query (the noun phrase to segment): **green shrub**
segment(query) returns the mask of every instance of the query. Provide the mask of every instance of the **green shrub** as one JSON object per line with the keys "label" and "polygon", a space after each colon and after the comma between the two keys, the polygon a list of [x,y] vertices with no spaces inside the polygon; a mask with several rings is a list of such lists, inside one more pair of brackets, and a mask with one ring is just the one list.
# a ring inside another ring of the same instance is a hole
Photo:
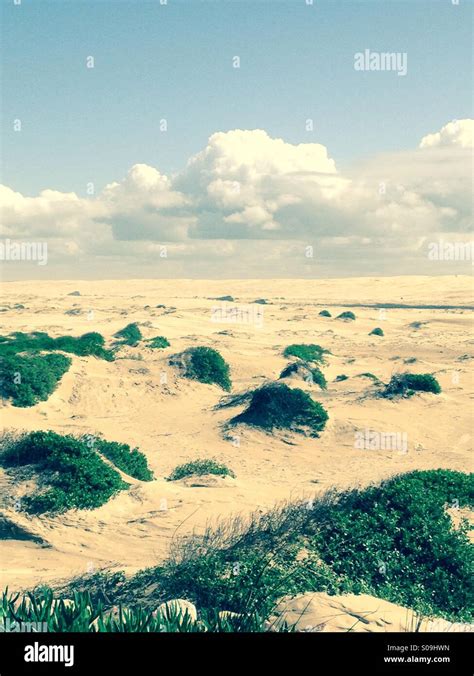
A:
{"label": "green shrub", "polygon": [[163,336],[157,336],[153,338],[152,338],[147,341],[148,345],[147,346],[153,349],[162,349],[170,346],[170,344],[168,340]]}
{"label": "green shrub", "polygon": [[29,334],[21,332],[15,332],[5,337],[1,337],[0,346],[0,356],[5,356],[23,353],[35,354],[41,352],[61,351],[78,355],[79,356],[95,356],[109,361],[113,360],[113,352],[104,348],[105,341],[102,335],[96,332],[89,332],[79,337],[65,336],[54,338],[50,337],[47,333],[37,331]]}
{"label": "green shrub", "polygon": [[45,401],[56,388],[60,380],[70,367],[71,358],[58,354],[32,355],[10,355],[0,357],[0,395],[4,398],[12,400],[12,404],[17,407],[30,407],[41,401]]}
{"label": "green shrub", "polygon": [[236,300],[231,296],[229,295],[224,295],[224,296],[217,297],[212,300],[222,301],[233,302]]}
{"label": "green shrub", "polygon": [[350,377],[344,374],[341,374],[337,376],[336,377],[334,381],[335,382],[341,382],[346,380]]}
{"label": "green shrub", "polygon": [[150,481],[154,479],[153,472],[149,469],[146,457],[143,453],[136,448],[131,450],[129,445],[116,442],[112,442],[106,441],[100,438],[94,439],[94,446],[98,452],[105,456],[109,460],[119,469],[133,478],[143,481]]}
{"label": "green shrub", "polygon": [[118,344],[132,346],[130,347],[135,347],[142,338],[142,334],[139,328],[137,323],[130,323],[125,327],[114,334],[114,337],[119,338]]}
{"label": "green shrub", "polygon": [[[212,348],[200,346],[191,348],[182,353],[181,358],[185,377],[191,379],[208,384],[216,384],[226,391],[231,390],[230,370],[228,365],[219,352]],[[171,363],[176,363],[173,359]]]}
{"label": "green shrub", "polygon": [[336,319],[349,320],[355,320],[356,318],[355,314],[351,311],[344,311],[336,317]]}
{"label": "green shrub", "polygon": [[445,504],[474,505],[473,476],[447,470],[436,470],[402,475],[385,482],[380,486],[343,494],[334,505],[317,511],[317,517],[308,532],[315,531],[310,544],[337,575],[350,577],[353,583],[358,582],[373,595],[417,610],[426,614],[434,613],[454,619],[470,621],[472,617],[472,549],[467,536],[467,525],[455,530],[445,508]]}
{"label": "green shrub", "polygon": [[384,336],[384,333],[382,329],[378,327],[376,328],[374,328],[369,334],[369,335]]}
{"label": "green shrub", "polygon": [[248,408],[230,421],[232,424],[243,423],[263,428],[267,430],[280,429],[289,429],[296,432],[304,432],[304,428],[308,428],[311,436],[317,436],[324,428],[329,415],[320,403],[316,402],[305,392],[298,388],[293,389],[284,384],[269,384],[261,387],[253,392]]}
{"label": "green shrub", "polygon": [[325,310],[323,310],[319,312],[319,316],[327,317],[331,317],[332,316],[329,311]]}
{"label": "green shrub", "polygon": [[330,354],[329,351],[316,344],[293,344],[286,347],[283,353],[284,357],[296,357],[305,362],[315,362],[324,363],[324,354]]}
{"label": "green shrub", "polygon": [[199,459],[180,465],[175,468],[168,478],[168,480],[173,481],[179,480],[186,477],[200,475],[211,474],[221,476],[226,476],[235,477],[235,473],[223,464],[211,459]]}
{"label": "green shrub", "polygon": [[315,383],[323,390],[327,390],[327,382],[323,373],[319,367],[313,367],[303,362],[293,362],[283,369],[280,374],[279,379],[287,378],[294,374],[301,374],[304,380],[309,383]]}
{"label": "green shrub", "polygon": [[394,375],[386,386],[383,395],[388,398],[395,397],[407,397],[411,396],[417,391],[428,392],[438,394],[441,392],[441,388],[436,378],[430,374],[418,374],[402,373]]}
{"label": "green shrub", "polygon": [[0,456],[0,464],[8,468],[29,465],[33,465],[36,471],[41,473],[42,479],[49,487],[37,494],[23,499],[23,503],[27,511],[33,513],[62,512],[72,508],[91,509],[99,507],[119,491],[127,487],[118,473],[107,465],[85,441],[68,435],[64,436],[49,431],[28,433],[17,439],[8,441]]}

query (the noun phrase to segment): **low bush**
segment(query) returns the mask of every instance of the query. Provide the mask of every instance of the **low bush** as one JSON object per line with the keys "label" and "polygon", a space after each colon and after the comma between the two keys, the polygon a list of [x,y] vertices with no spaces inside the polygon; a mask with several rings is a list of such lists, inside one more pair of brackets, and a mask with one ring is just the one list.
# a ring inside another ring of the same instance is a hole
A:
{"label": "low bush", "polygon": [[295,357],[305,362],[315,362],[324,363],[324,354],[330,354],[329,351],[316,344],[293,344],[286,347],[283,353],[284,357]]}
{"label": "low bush", "polygon": [[142,334],[139,327],[137,323],[130,323],[122,329],[115,333],[114,337],[119,339],[116,344],[123,345],[127,345],[133,347],[135,347],[142,338]]}
{"label": "low bush", "polygon": [[[215,384],[227,391],[231,390],[230,370],[228,365],[219,352],[212,348],[201,346],[190,348],[179,356],[178,362],[184,369],[184,374],[186,378],[196,380],[202,383],[211,384]],[[172,364],[176,363],[176,359],[172,359]]]}
{"label": "low bush", "polygon": [[157,336],[147,341],[147,346],[153,349],[162,349],[170,346],[170,344],[168,340],[163,336]]}
{"label": "low bush", "polygon": [[438,394],[441,392],[441,388],[436,378],[430,374],[419,374],[401,373],[393,376],[381,395],[388,398],[399,397],[408,397],[413,395],[416,391],[427,392]]}
{"label": "low bush", "polygon": [[382,329],[378,327],[376,328],[375,328],[368,334],[370,335],[374,335],[383,337],[384,335],[384,333]]}
{"label": "low bush", "polygon": [[317,436],[324,428],[329,415],[320,403],[314,401],[307,393],[300,389],[293,389],[284,384],[275,384],[263,385],[252,393],[249,406],[240,414],[231,419],[231,424],[243,423],[263,428],[264,430],[287,429],[301,433],[308,431],[311,436]]}
{"label": "low bush", "polygon": [[329,311],[325,310],[323,310],[319,312],[319,316],[327,317],[331,317],[332,316]]}
{"label": "low bush", "polygon": [[337,376],[336,377],[334,381],[335,382],[341,382],[346,380],[350,377],[345,374],[341,374]]}
{"label": "low bush", "polygon": [[40,401],[46,401],[51,394],[56,388],[63,375],[67,372],[71,365],[71,359],[61,354],[23,355],[11,355],[0,357],[0,394],[2,398],[11,399],[14,406],[19,407],[32,407]]}
{"label": "low bush", "polygon": [[104,348],[105,341],[102,335],[96,332],[89,332],[79,337],[65,336],[54,338],[43,332],[36,332],[30,333],[16,332],[5,337],[1,337],[0,346],[0,356],[16,355],[21,353],[36,354],[42,352],[61,351],[74,354],[80,356],[93,356],[110,361],[113,361],[113,352]]}
{"label": "low bush", "polygon": [[327,382],[323,373],[319,367],[314,367],[303,362],[293,362],[286,367],[280,374],[279,379],[282,379],[290,377],[295,374],[300,374],[304,381],[310,384],[317,384],[323,390],[327,390]]}
{"label": "low bush", "polygon": [[169,481],[174,481],[191,476],[198,476],[207,474],[211,474],[221,476],[229,476],[235,478],[235,473],[225,465],[212,459],[199,459],[177,466],[173,471],[168,478]]}
{"label": "low bush", "polygon": [[355,320],[356,318],[355,314],[351,311],[344,311],[336,317],[336,319],[347,320],[345,321],[351,320]]}
{"label": "low bush", "polygon": [[136,448],[131,450],[128,444],[107,441],[100,438],[94,439],[94,448],[114,464],[119,469],[133,478],[143,481],[151,481],[154,477],[153,472],[149,469],[146,457],[143,453]]}
{"label": "low bush", "polygon": [[64,436],[49,431],[27,433],[17,438],[4,441],[0,459],[0,464],[8,469],[31,464],[40,475],[42,485],[49,486],[36,494],[28,496],[22,500],[25,510],[32,513],[62,512],[72,508],[85,509],[93,509],[102,505],[111,497],[128,486],[116,471],[109,467],[85,441],[68,435]]}

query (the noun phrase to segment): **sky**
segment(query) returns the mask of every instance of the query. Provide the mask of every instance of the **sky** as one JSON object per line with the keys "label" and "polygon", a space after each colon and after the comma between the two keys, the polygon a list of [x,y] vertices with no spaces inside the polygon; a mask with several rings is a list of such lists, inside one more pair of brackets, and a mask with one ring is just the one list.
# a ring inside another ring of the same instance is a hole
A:
{"label": "sky", "polygon": [[[405,273],[439,274],[471,271],[471,260],[431,260],[427,254],[429,243],[467,243],[472,222],[472,38],[473,3],[466,0],[313,0],[2,0],[2,43],[1,198],[3,240],[48,243],[48,264],[3,260],[3,278],[105,277],[334,276]],[[389,52],[399,56],[397,68],[356,70],[354,56],[367,50],[374,56]]]}

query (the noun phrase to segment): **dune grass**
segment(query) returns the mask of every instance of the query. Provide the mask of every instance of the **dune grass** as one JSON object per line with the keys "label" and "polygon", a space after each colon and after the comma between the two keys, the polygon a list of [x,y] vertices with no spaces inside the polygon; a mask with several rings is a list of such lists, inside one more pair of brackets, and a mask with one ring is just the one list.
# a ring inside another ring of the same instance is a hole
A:
{"label": "dune grass", "polygon": [[208,347],[200,346],[191,348],[171,360],[172,365],[176,363],[183,368],[185,377],[191,379],[207,384],[215,384],[228,392],[231,388],[230,370],[229,366],[218,351]]}
{"label": "dune grass", "polygon": [[262,428],[268,431],[276,429],[287,430],[300,433],[307,433],[311,436],[318,436],[318,433],[324,429],[328,415],[322,405],[315,401],[303,390],[296,388],[291,388],[281,383],[273,383],[254,390],[251,396],[249,405],[243,412],[231,419],[230,424],[238,424],[242,423]]}
{"label": "dune grass", "polygon": [[174,481],[193,476],[201,476],[206,474],[210,474],[218,476],[229,476],[235,478],[235,473],[224,464],[212,459],[198,459],[178,466],[174,469],[168,478],[169,481]]}
{"label": "dune grass", "polygon": [[305,362],[309,362],[324,363],[324,355],[331,353],[327,350],[316,344],[293,344],[286,347],[283,353],[284,357],[295,357]]}
{"label": "dune grass", "polygon": [[[151,481],[154,477],[153,472],[149,469],[146,457],[138,448],[133,449],[127,444],[111,441],[107,441],[99,437],[93,439],[93,448],[109,460],[119,469],[133,478],[143,481]],[[90,443],[91,436],[82,438],[86,443]]]}
{"label": "dune grass", "polygon": [[356,319],[356,315],[351,311],[344,311],[335,318],[348,321],[352,321]]}
{"label": "dune grass", "polygon": [[323,373],[319,367],[314,367],[303,362],[293,362],[283,369],[280,374],[279,379],[287,378],[294,374],[301,374],[305,382],[312,384],[316,384],[323,390],[327,390],[327,382]]}
{"label": "dune grass", "polygon": [[35,331],[31,333],[15,332],[6,336],[0,336],[0,357],[26,353],[31,354],[37,354],[41,352],[45,352],[60,351],[70,353],[80,356],[94,356],[109,361],[113,361],[113,352],[104,348],[105,341],[102,335],[96,332],[90,332],[78,337],[68,336],[63,336],[55,338],[49,336],[47,333]]}
{"label": "dune grass", "polygon": [[170,346],[170,344],[166,337],[162,336],[157,336],[155,337],[147,340],[147,347],[154,349],[163,349]]}
{"label": "dune grass", "polygon": [[436,378],[430,374],[419,374],[401,373],[393,376],[390,381],[386,386],[381,395],[387,398],[406,397],[412,396],[417,392],[427,392],[437,394],[441,393],[441,388]]}
{"label": "dune grass", "polygon": [[114,337],[120,339],[116,343],[116,345],[125,345],[129,346],[134,347],[142,340],[142,334],[140,328],[136,322],[134,323],[130,323],[122,329],[118,331],[114,334]]}
{"label": "dune grass", "polygon": [[56,388],[63,375],[68,371],[71,365],[71,359],[61,354],[10,354],[0,357],[0,396],[5,399],[10,399],[14,407],[31,407],[41,401],[46,401]]}

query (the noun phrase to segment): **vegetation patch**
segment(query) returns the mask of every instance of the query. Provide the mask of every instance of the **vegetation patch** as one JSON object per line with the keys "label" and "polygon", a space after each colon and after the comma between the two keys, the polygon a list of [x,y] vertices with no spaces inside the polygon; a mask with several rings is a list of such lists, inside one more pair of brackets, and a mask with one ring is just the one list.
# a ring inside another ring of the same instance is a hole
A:
{"label": "vegetation patch", "polygon": [[218,297],[211,299],[213,300],[220,301],[235,302],[235,299],[230,295],[226,295]]}
{"label": "vegetation patch", "polygon": [[368,334],[370,335],[374,335],[383,337],[384,335],[384,333],[382,329],[378,327],[376,327]]}
{"label": "vegetation patch", "polygon": [[174,359],[171,360],[172,365],[176,363],[184,369],[184,377],[208,384],[215,384],[227,391],[231,390],[230,368],[219,352],[212,348],[200,346],[188,349],[180,355],[178,361]]}
{"label": "vegetation patch", "polygon": [[0,463],[3,467],[11,469],[31,465],[39,475],[41,487],[39,492],[22,499],[23,508],[30,513],[61,512],[74,508],[83,509],[94,509],[105,503],[114,495],[128,486],[116,471],[107,465],[90,445],[83,440],[68,435],[64,436],[49,431],[26,433],[17,438],[3,438],[1,447]]}
{"label": "vegetation patch", "polygon": [[103,439],[87,436],[82,438],[87,443],[92,444],[95,449],[109,460],[119,469],[133,478],[143,481],[150,481],[154,479],[153,472],[149,469],[146,457],[138,448],[133,449],[127,444],[116,442],[110,442]]}
{"label": "vegetation patch", "polygon": [[56,388],[63,375],[67,372],[71,364],[71,359],[61,354],[23,355],[8,354],[10,355],[0,357],[0,394],[2,398],[11,399],[13,405],[17,407],[32,407],[40,401],[45,401]]}
{"label": "vegetation patch", "polygon": [[147,346],[154,349],[162,349],[170,346],[170,344],[166,337],[162,336],[157,336],[153,338],[147,340]]}
{"label": "vegetation patch", "polygon": [[332,316],[328,310],[323,310],[319,312],[319,316],[327,317],[331,317]]}
{"label": "vegetation patch", "polygon": [[347,321],[351,321],[356,319],[356,318],[355,314],[351,311],[344,311],[335,318]]}
{"label": "vegetation patch", "polygon": [[293,375],[300,375],[304,380],[310,384],[317,384],[323,390],[327,390],[327,382],[323,373],[319,367],[314,367],[303,362],[293,362],[283,369],[280,374],[279,379],[289,378]]}
{"label": "vegetation patch", "polygon": [[346,380],[350,377],[345,374],[341,374],[337,376],[336,377],[334,381],[335,382],[341,382]]}
{"label": "vegetation patch", "polygon": [[229,476],[235,478],[235,473],[225,465],[212,459],[198,459],[181,465],[177,466],[173,471],[168,478],[169,481],[174,481],[182,479],[186,477],[195,476],[200,476],[210,474],[220,476]]}
{"label": "vegetation patch", "polygon": [[283,353],[284,357],[295,357],[305,362],[313,362],[324,363],[324,355],[331,353],[327,350],[316,344],[293,344],[286,347]]}
{"label": "vegetation patch", "polygon": [[64,336],[56,338],[50,337],[47,333],[35,331],[31,333],[15,332],[7,336],[0,336],[0,356],[7,356],[25,353],[32,354],[36,354],[43,352],[61,351],[74,354],[80,356],[93,356],[104,359],[109,361],[113,361],[113,352],[104,348],[105,341],[102,335],[96,332],[90,332],[78,337],[68,336]]}
{"label": "vegetation patch", "polygon": [[113,602],[143,599],[154,604],[174,598],[189,598],[201,608],[268,615],[276,601],[283,596],[313,591],[325,591],[331,594],[365,593],[412,608],[423,615],[441,616],[453,621],[472,621],[472,547],[467,536],[467,524],[454,528],[445,508],[451,505],[474,506],[473,476],[448,470],[432,470],[404,474],[363,490],[340,492],[331,491],[311,501],[283,506],[265,514],[255,514],[249,522],[238,518],[206,531],[203,536],[186,537],[173,545],[170,559],[159,567],[142,571],[117,591]]}
{"label": "vegetation patch", "polygon": [[245,411],[231,419],[231,424],[243,423],[262,428],[269,431],[276,429],[287,429],[295,432],[304,433],[308,432],[310,436],[317,436],[324,428],[329,415],[320,403],[314,401],[307,393],[300,389],[293,389],[284,384],[276,383],[263,386],[252,393],[250,403]]}
{"label": "vegetation patch", "polygon": [[142,338],[142,334],[140,329],[137,323],[130,323],[122,329],[115,333],[114,337],[119,339],[116,344],[123,345],[127,345],[133,347],[135,347]]}
{"label": "vegetation patch", "polygon": [[387,398],[404,397],[410,397],[418,391],[439,394],[441,391],[441,387],[435,377],[430,374],[418,374],[402,373],[394,375],[386,386],[381,395]]}

